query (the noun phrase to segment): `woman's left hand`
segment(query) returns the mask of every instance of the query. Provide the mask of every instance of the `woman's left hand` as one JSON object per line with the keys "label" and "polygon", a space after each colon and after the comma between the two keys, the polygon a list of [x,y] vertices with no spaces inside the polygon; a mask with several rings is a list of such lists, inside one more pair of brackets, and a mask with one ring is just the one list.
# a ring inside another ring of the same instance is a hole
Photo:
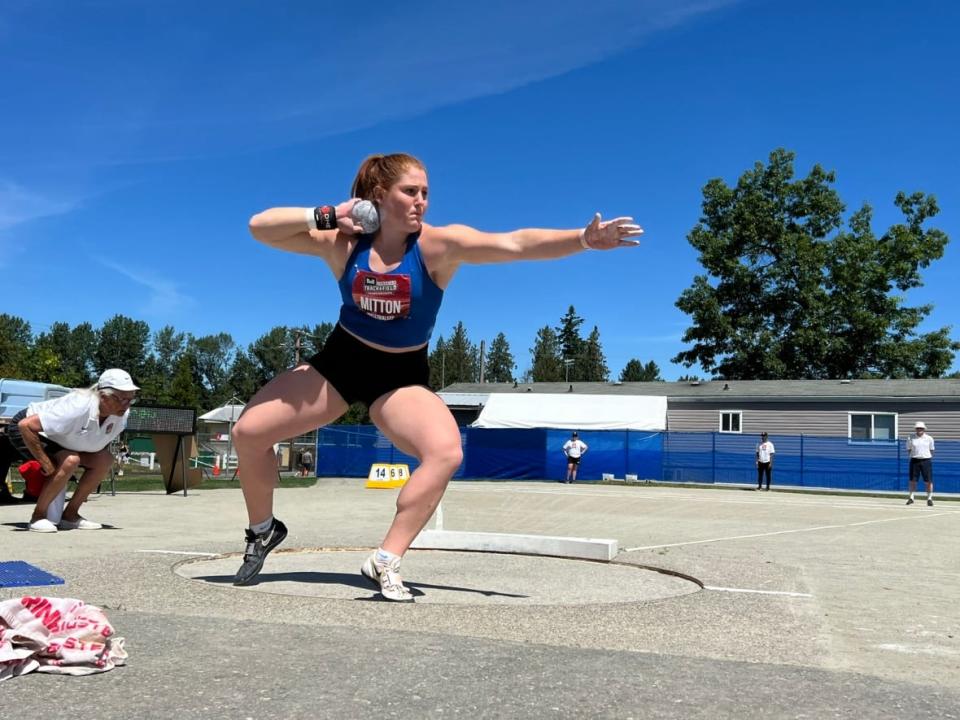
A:
{"label": "woman's left hand", "polygon": [[643,229],[635,223],[632,217],[625,216],[602,222],[600,213],[596,213],[593,219],[583,231],[583,241],[592,249],[607,250],[619,247],[639,245],[638,237],[644,233]]}

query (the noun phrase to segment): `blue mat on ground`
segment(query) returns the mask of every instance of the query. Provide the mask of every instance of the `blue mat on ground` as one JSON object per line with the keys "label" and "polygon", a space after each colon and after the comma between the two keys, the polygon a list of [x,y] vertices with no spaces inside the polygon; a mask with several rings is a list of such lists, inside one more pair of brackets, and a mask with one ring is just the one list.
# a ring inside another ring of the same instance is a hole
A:
{"label": "blue mat on ground", "polygon": [[37,567],[23,561],[5,561],[0,563],[0,587],[19,587],[26,586],[59,585],[64,584],[64,580]]}

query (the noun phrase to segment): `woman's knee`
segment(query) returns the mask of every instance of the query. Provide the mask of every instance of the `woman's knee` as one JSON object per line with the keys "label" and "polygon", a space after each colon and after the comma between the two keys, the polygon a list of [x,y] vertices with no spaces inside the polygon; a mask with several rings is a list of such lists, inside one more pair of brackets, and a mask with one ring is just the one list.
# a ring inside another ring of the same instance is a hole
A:
{"label": "woman's knee", "polygon": [[239,418],[232,430],[232,438],[235,445],[242,448],[255,448],[260,445],[272,447],[273,443],[264,431],[263,423],[258,423],[255,417],[249,414],[245,414]]}
{"label": "woman's knee", "polygon": [[452,475],[459,468],[463,461],[463,453],[462,446],[458,442],[448,444],[431,451],[424,456],[422,464],[428,464],[432,466],[440,468],[446,473]]}
{"label": "woman's knee", "polygon": [[63,457],[60,467],[66,472],[73,473],[80,464],[80,454],[70,453]]}

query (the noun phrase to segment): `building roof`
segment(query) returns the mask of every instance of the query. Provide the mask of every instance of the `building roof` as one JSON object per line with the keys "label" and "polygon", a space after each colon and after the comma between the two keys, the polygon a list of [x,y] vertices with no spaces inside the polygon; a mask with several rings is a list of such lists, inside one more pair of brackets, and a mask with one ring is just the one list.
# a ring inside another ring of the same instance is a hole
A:
{"label": "building roof", "polygon": [[509,393],[556,394],[560,393],[665,396],[671,401],[718,402],[734,400],[760,402],[768,401],[825,402],[860,400],[914,400],[932,402],[960,402],[960,379],[909,379],[905,380],[793,380],[661,382],[585,382],[506,383],[457,383],[444,388],[441,394],[464,400],[458,403],[447,401],[448,405],[466,406],[477,405],[476,401],[468,402],[466,398],[493,393]]}

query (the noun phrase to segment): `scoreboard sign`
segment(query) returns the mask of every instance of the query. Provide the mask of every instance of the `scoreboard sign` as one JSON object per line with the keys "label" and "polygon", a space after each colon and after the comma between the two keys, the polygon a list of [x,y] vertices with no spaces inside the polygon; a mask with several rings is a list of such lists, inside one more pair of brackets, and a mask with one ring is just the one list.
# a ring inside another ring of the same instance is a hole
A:
{"label": "scoreboard sign", "polygon": [[126,431],[131,432],[158,433],[184,435],[191,435],[195,432],[196,416],[196,411],[192,408],[161,406],[150,406],[138,404],[131,407],[127,422]]}

